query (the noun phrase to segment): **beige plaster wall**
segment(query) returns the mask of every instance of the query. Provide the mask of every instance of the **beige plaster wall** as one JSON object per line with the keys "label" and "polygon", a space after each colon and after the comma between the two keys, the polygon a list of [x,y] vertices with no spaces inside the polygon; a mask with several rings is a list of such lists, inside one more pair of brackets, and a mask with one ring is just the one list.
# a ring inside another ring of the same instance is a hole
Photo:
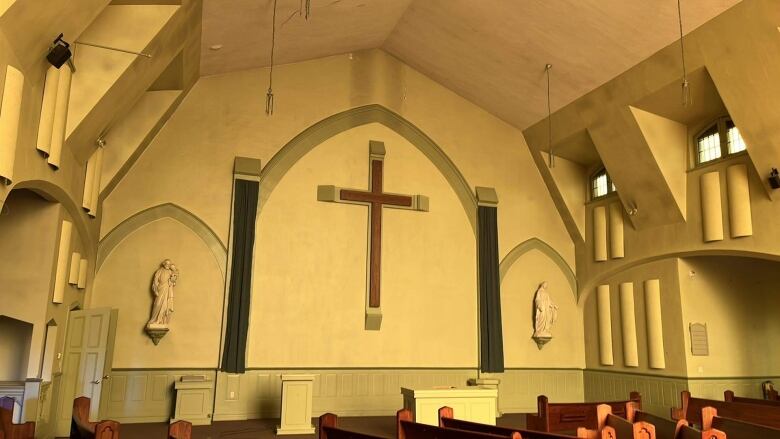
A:
{"label": "beige plaster wall", "polygon": [[[683,223],[638,230],[627,222],[624,231],[625,249],[625,258],[603,262],[593,262],[592,258],[583,259],[578,267],[582,287],[586,289],[591,288],[613,274],[647,260],[665,256],[679,256],[708,254],[763,255],[768,258],[780,259],[780,224],[776,219],[780,213],[780,204],[771,201],[763,190],[761,178],[749,164],[750,158],[743,153],[719,161],[689,170],[686,174],[686,191],[687,221]],[[732,165],[748,163],[748,174],[753,233],[751,237],[730,238],[726,168]],[[703,239],[700,182],[701,174],[714,171],[720,172],[721,196],[724,240],[705,243]],[[587,206],[586,225],[586,255],[592,255],[592,227],[588,223],[592,216],[592,209],[598,203],[592,203]]]}
{"label": "beige plaster wall", "polygon": [[26,378],[32,334],[32,324],[4,316],[0,316],[0,382],[5,381],[20,381]]}
{"label": "beige plaster wall", "polygon": [[[780,375],[780,352],[776,349],[780,332],[780,324],[777,320],[775,311],[780,305],[780,297],[777,293],[777,286],[780,279],[780,266],[778,262],[748,258],[712,256],[682,259],[679,267],[687,364],[689,377],[768,377]],[[688,325],[695,322],[707,324],[709,343],[709,356],[692,356],[691,351],[691,341]]]}
{"label": "beige plaster wall", "polygon": [[[221,271],[209,249],[197,235],[179,222],[169,218],[164,218],[149,223],[126,237],[103,263],[95,279],[92,307],[109,307],[119,309],[113,368],[178,368],[216,367],[218,358],[224,285]],[[143,330],[149,318],[153,297],[151,286],[152,276],[162,260],[170,258],[181,272],[175,289],[174,310],[169,332],[156,347]]]}
{"label": "beige plaster wall", "polygon": [[[249,367],[399,367],[475,367],[477,363],[476,262],[474,232],[455,193],[435,167],[419,150],[388,128],[374,123],[347,131],[321,143],[292,167],[271,194],[259,213],[248,360]],[[201,78],[126,176],[105,199],[101,232],[103,237],[132,214],[169,201],[195,214],[225,243],[228,239],[233,157],[256,157],[266,164],[291,139],[317,121],[356,106],[379,103],[403,116],[433,139],[472,186],[495,186],[499,196],[499,257],[532,236],[545,241],[573,265],[574,249],[519,131],[435,83],[378,49],[283,66],[275,70],[276,109],[272,118],[264,115],[264,78],[268,71],[261,69]],[[317,184],[367,188],[368,139],[384,141],[387,149],[385,188],[389,192],[420,193],[431,197],[430,213],[384,209],[383,322],[381,332],[364,331],[366,220],[365,208],[316,202]],[[120,256],[114,251],[99,272],[97,287],[105,289],[104,278],[121,284],[134,278],[120,266],[155,247],[155,242],[134,240]],[[118,351],[135,344],[122,336],[123,309],[131,305],[101,291],[98,303],[120,308]],[[136,361],[132,366],[118,358],[115,367],[140,367]],[[143,363],[158,368],[162,360],[151,358]],[[168,359],[180,365],[177,352]],[[140,329],[130,338],[143,339]],[[504,340],[511,345],[520,342],[510,337]],[[138,282],[134,289],[148,288]],[[182,242],[183,249],[195,244]],[[574,359],[561,364],[578,364]]]}
{"label": "beige plaster wall", "polygon": [[[585,353],[587,368],[613,372],[636,373],[664,376],[685,377],[687,372],[685,349],[683,334],[683,323],[678,274],[678,259],[670,258],[637,266],[610,277],[602,283],[610,285],[612,339],[614,359],[614,366],[604,366],[600,364],[597,322],[596,296],[595,291],[588,292],[583,304],[585,324]],[[660,279],[663,336],[666,365],[665,369],[650,369],[648,363],[648,347],[644,297],[644,280]],[[634,282],[634,292],[635,317],[639,367],[628,367],[624,365],[619,294],[619,285],[624,282]]]}
{"label": "beige plaster wall", "polygon": [[[101,236],[105,235],[128,216],[143,209],[170,201],[195,214],[214,230],[223,241],[227,241],[230,201],[230,186],[233,159],[236,155],[260,158],[265,163],[293,137],[319,120],[356,106],[378,103],[398,113],[419,128],[439,145],[472,186],[495,186],[500,198],[500,256],[518,243],[535,236],[553,246],[571,266],[574,261],[574,248],[519,131],[424,76],[380,50],[370,50],[277,67],[274,74],[275,111],[272,118],[264,115],[267,69],[258,69],[200,78],[165,127],[140,158],[134,167],[105,200]],[[189,187],[198,189],[170,191],[169,187]]]}
{"label": "beige plaster wall", "polygon": [[[38,377],[44,341],[46,323],[53,319],[58,325],[66,323],[68,309],[73,302],[81,303],[84,290],[78,290],[72,285],[66,285],[63,304],[51,303],[61,219],[73,220],[59,204],[50,202],[29,191],[15,191],[6,201],[7,214],[0,215],[0,251],[14,260],[13,264],[0,264],[0,314],[34,324],[25,377]],[[74,227],[68,259],[72,251],[85,253],[78,231]],[[57,348],[60,353],[64,342],[63,331],[59,331]],[[53,371],[59,371],[59,367],[54,367]]]}
{"label": "beige plaster wall", "polygon": [[[559,267],[546,255],[540,251],[534,249],[522,255],[510,268],[502,280],[501,289],[505,366],[509,368],[520,367],[570,367],[585,368],[584,346],[583,319],[582,310],[577,305],[575,293]],[[534,295],[538,286],[543,281],[548,281],[548,291],[558,308],[558,318],[553,327],[553,339],[540,350],[532,338],[534,328],[533,305]]]}
{"label": "beige plaster wall", "polygon": [[[400,367],[424,366],[467,367],[477,364],[476,260],[474,235],[462,206],[446,180],[420,151],[398,134],[380,124],[369,124],[340,134],[322,143],[296,163],[278,184],[258,218],[247,362],[249,367]],[[382,327],[380,331],[363,330],[366,285],[367,211],[366,207],[316,201],[317,184],[334,184],[341,187],[368,189],[368,139],[384,141],[386,149],[384,187],[388,192],[427,195],[430,199],[430,212],[419,212],[384,208],[383,213],[382,279]]]}

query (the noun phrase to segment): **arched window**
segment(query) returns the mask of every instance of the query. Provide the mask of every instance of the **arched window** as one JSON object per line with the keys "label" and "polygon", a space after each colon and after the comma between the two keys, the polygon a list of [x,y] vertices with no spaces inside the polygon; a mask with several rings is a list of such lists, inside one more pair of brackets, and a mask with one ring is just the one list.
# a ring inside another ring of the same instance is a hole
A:
{"label": "arched window", "polygon": [[616,189],[605,169],[606,168],[602,168],[594,174],[590,180],[590,187],[591,199],[602,197],[616,190]]}
{"label": "arched window", "polygon": [[703,164],[731,154],[734,154],[746,150],[746,146],[743,139],[733,121],[727,116],[716,121],[700,133],[696,138],[696,161],[697,165]]}

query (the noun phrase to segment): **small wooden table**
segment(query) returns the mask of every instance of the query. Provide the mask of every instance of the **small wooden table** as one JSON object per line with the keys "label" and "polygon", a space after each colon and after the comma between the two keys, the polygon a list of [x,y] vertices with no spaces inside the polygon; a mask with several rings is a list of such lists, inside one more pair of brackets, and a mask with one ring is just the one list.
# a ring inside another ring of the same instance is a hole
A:
{"label": "small wooden table", "polygon": [[423,387],[401,388],[404,402],[404,408],[412,411],[415,422],[438,426],[438,409],[444,406],[452,407],[454,418],[491,425],[496,424],[497,389],[480,386],[462,387]]}

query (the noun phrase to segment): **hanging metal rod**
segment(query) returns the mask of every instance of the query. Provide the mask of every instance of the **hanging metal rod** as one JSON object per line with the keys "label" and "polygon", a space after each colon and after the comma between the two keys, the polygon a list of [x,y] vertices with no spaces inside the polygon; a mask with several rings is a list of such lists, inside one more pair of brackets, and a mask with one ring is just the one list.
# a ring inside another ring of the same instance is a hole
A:
{"label": "hanging metal rod", "polygon": [[97,44],[84,42],[80,41],[76,41],[75,44],[77,44],[94,47],[114,51],[126,53],[144,57],[148,58],[152,58],[152,55],[147,53],[134,51],[118,48]]}

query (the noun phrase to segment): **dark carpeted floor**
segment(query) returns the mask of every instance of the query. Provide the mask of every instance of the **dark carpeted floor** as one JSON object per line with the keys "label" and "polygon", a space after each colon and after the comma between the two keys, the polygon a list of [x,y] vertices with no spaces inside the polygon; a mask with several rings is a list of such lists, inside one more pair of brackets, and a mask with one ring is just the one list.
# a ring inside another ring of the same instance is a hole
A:
{"label": "dark carpeted floor", "polygon": [[[193,426],[193,439],[271,439],[276,437],[275,428],[278,423],[278,419],[263,419],[259,420],[213,422],[210,426]],[[395,436],[395,417],[389,416],[379,417],[339,417],[339,427],[349,430],[382,437],[391,438]],[[166,439],[168,423],[144,423],[142,424],[121,424],[121,439]],[[525,414],[506,414],[497,420],[497,425],[510,427],[525,428]],[[291,435],[283,437],[290,439],[312,439],[315,435]],[[315,417],[311,422],[316,426],[317,421]]]}

